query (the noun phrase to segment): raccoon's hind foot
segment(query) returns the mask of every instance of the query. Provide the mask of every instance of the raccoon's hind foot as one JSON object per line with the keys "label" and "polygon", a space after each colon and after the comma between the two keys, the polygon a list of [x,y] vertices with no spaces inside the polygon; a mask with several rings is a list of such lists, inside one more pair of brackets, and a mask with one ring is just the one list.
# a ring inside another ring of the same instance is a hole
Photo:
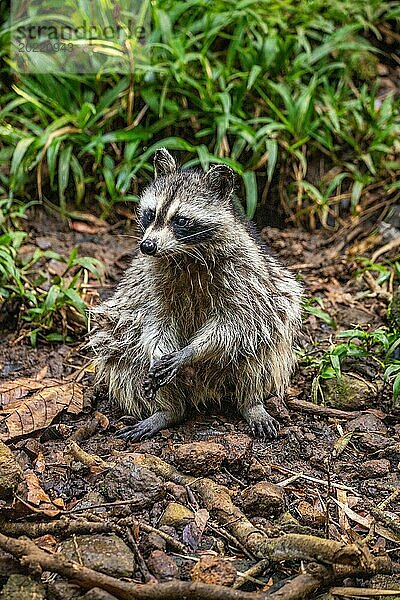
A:
{"label": "raccoon's hind foot", "polygon": [[162,356],[161,359],[155,361],[151,367],[143,383],[143,387],[145,395],[149,400],[153,400],[156,396],[156,392],[162,387],[171,382],[178,372],[182,365],[184,358],[181,351]]}
{"label": "raccoon's hind foot", "polygon": [[268,413],[262,404],[258,404],[241,410],[242,414],[250,427],[252,434],[256,437],[271,439],[275,439],[278,434],[280,426],[279,422]]}
{"label": "raccoon's hind foot", "polygon": [[168,411],[159,411],[151,416],[139,422],[132,426],[126,426],[117,432],[116,437],[134,442],[153,437],[157,432],[172,425],[177,423],[177,417]]}

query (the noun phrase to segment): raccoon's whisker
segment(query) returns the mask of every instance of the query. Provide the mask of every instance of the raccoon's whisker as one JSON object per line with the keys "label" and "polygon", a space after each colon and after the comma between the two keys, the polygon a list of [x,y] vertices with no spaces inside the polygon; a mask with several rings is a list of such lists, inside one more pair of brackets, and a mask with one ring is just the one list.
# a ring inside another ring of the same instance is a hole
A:
{"label": "raccoon's whisker", "polygon": [[201,254],[202,253],[197,252],[195,248],[191,248],[191,253],[187,248],[180,250],[184,253],[196,259],[208,269],[208,265],[205,259]]}
{"label": "raccoon's whisker", "polygon": [[207,228],[198,232],[180,238],[181,241],[186,240],[193,237],[197,236],[210,231],[215,230],[219,227],[216,226],[212,226],[212,227]]}

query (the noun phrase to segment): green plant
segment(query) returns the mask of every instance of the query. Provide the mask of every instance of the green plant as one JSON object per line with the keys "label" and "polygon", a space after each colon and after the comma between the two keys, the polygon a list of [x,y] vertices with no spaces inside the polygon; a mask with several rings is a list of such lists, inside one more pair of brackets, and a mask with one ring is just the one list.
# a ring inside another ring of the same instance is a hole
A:
{"label": "green plant", "polygon": [[396,403],[400,393],[400,361],[395,358],[397,350],[400,346],[400,332],[383,326],[371,331],[360,328],[356,328],[340,332],[335,336],[339,340],[347,340],[345,343],[332,344],[329,349],[320,356],[312,361],[312,366],[317,369],[317,373],[313,380],[312,389],[314,402],[323,396],[321,385],[321,380],[326,379],[340,378],[343,361],[347,358],[363,358],[368,357],[376,362],[382,371],[384,380],[391,383],[394,403]]}
{"label": "green plant", "polygon": [[[265,199],[277,171],[283,184],[274,188],[286,210],[311,227],[336,225],[341,214],[356,211],[368,186],[384,180],[389,194],[394,194],[399,150],[399,99],[390,96],[382,102],[373,83],[377,52],[372,42],[380,36],[379,26],[400,19],[396,2],[335,0],[328,3],[287,0],[267,2],[245,0],[234,5],[226,0],[193,0],[184,4],[171,0],[159,0],[152,5],[152,27],[148,42],[149,62],[139,62],[131,75],[119,75],[102,68],[98,75],[18,75],[11,78],[12,88],[4,87],[0,102],[0,157],[6,168],[0,171],[0,197],[26,202],[36,188],[38,198],[56,199],[64,215],[70,206],[97,201],[106,217],[118,201],[136,201],[138,186],[151,176],[151,154],[160,144],[181,151],[182,161],[205,166],[212,160],[228,162],[243,179],[247,214],[253,217],[260,195]],[[322,172],[316,178],[308,167],[319,160]],[[10,36],[7,22],[0,30],[0,41]],[[360,63],[368,63],[369,75],[364,78]],[[29,18],[35,23],[36,10],[33,6]],[[111,49],[121,53],[121,43]]]}
{"label": "green plant", "polygon": [[[29,258],[20,258],[19,251],[26,236],[25,232],[15,231],[0,235],[0,302],[5,310],[9,307],[17,308],[19,320],[22,328],[29,337],[32,345],[36,345],[37,337],[49,341],[71,341],[73,334],[81,332],[85,329],[87,320],[87,306],[80,294],[84,270],[98,277],[100,262],[93,258],[77,256],[77,247],[72,251],[69,257],[65,258],[54,252],[37,249]],[[61,273],[51,277],[44,267],[50,259],[66,266]]]}

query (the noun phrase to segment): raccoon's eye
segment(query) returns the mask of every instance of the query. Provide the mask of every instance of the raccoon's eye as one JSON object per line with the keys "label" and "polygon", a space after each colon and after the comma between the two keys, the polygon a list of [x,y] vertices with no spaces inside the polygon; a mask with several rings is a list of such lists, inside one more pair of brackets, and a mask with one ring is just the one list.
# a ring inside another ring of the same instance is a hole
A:
{"label": "raccoon's eye", "polygon": [[142,214],[141,220],[142,226],[146,229],[153,221],[155,217],[155,210],[151,209],[146,209]]}
{"label": "raccoon's eye", "polygon": [[180,227],[186,227],[189,223],[189,219],[186,217],[177,217],[174,222],[175,222],[176,225]]}

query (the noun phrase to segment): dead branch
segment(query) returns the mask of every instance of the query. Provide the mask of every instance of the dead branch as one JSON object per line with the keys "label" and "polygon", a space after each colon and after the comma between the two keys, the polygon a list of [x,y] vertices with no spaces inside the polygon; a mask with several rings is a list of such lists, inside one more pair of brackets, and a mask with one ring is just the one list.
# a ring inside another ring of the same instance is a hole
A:
{"label": "dead branch", "polygon": [[74,534],[82,535],[87,534],[97,534],[108,533],[114,530],[114,525],[110,522],[71,521],[63,518],[49,522],[16,522],[0,520],[0,531],[5,534],[16,537],[24,535],[32,538],[36,538],[48,534],[58,536],[67,537]]}
{"label": "dead branch", "polygon": [[85,451],[72,439],[65,448],[64,453],[64,457],[67,463],[74,461],[79,462],[89,468],[94,468],[104,470],[111,468],[116,465],[115,463],[103,461],[98,455],[90,454]]}
{"label": "dead branch", "polygon": [[295,410],[300,410],[311,413],[324,415],[330,417],[342,419],[352,419],[358,417],[366,411],[346,411],[316,404],[312,402],[291,398],[286,401],[289,407]]}
{"label": "dead branch", "polygon": [[[21,538],[17,540],[6,536],[0,533],[0,548],[19,559],[22,566],[36,572],[47,571],[58,574],[86,589],[100,588],[121,600],[174,600],[178,598],[196,600],[254,600],[254,594],[221,586],[193,582],[175,581],[156,585],[152,584],[138,584],[126,582],[96,571],[65,558],[60,554],[49,554],[38,547],[30,540]],[[262,599],[267,598],[266,594],[261,593],[258,597]]]}
{"label": "dead branch", "polygon": [[135,463],[144,466],[164,478],[181,485],[188,485],[200,495],[206,508],[215,515],[219,522],[229,530],[251,553],[260,558],[267,558],[273,561],[294,560],[305,560],[333,564],[352,565],[356,567],[368,567],[371,571],[375,570],[374,560],[365,546],[358,546],[354,544],[347,544],[314,536],[294,534],[286,534],[277,538],[270,538],[262,531],[256,528],[233,503],[227,489],[208,478],[196,478],[181,473],[164,461],[150,454],[137,454],[132,457]]}

